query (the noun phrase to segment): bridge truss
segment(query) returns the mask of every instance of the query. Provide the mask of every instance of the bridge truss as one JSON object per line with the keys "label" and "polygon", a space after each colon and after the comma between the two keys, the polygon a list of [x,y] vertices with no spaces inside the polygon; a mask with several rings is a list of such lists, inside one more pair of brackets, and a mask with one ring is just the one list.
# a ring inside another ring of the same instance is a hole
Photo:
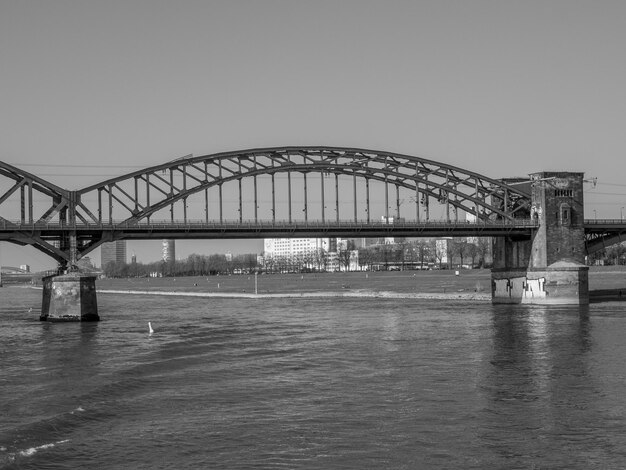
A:
{"label": "bridge truss", "polygon": [[[0,240],[31,245],[57,259],[64,269],[104,242],[132,238],[243,238],[325,236],[429,236],[454,235],[493,236],[499,234],[529,236],[533,225],[529,221],[530,195],[501,181],[445,164],[417,157],[363,149],[324,147],[283,147],[249,150],[183,158],[133,172],[75,191],[65,190],[11,165],[0,162]],[[473,215],[472,222],[467,222],[467,214]]]}
{"label": "bridge truss", "polygon": [[585,220],[585,241],[587,254],[591,254],[605,249],[613,245],[626,241],[626,221],[619,219],[604,219],[600,220],[595,219],[591,220]]}

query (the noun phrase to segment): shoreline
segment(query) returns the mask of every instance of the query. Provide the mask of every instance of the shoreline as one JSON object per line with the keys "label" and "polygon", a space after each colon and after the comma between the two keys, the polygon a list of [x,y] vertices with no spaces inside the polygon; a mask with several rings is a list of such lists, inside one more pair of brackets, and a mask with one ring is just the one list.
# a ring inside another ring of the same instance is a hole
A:
{"label": "shoreline", "polygon": [[376,292],[372,291],[361,291],[339,292],[332,291],[326,292],[299,292],[277,293],[232,293],[190,292],[173,291],[139,290],[96,289],[97,294],[117,294],[140,295],[175,296],[210,298],[238,298],[259,299],[282,298],[375,298],[400,299],[445,300],[468,300],[486,302],[491,300],[491,295],[487,293],[474,292],[434,293],[401,293],[385,291]]}
{"label": "shoreline", "polygon": [[[435,293],[405,293],[386,291],[348,291],[344,292],[332,291],[268,293],[226,292],[199,292],[151,290],[102,289],[96,289],[97,294],[143,295],[152,296],[173,296],[207,298],[259,299],[294,298],[304,298],[308,299],[319,298],[364,298],[397,299],[444,300],[456,300],[480,302],[491,302],[491,294],[484,292],[457,292]],[[626,289],[604,289],[590,291],[590,303],[594,303],[610,301],[626,301]],[[23,285],[12,287],[42,290],[42,286]]]}
{"label": "shoreline", "polygon": [[[459,276],[447,271],[431,272],[337,273],[286,275],[270,275],[257,277],[250,275],[215,276],[196,276],[161,278],[122,278],[100,279],[95,285],[97,294],[164,296],[177,296],[190,298],[243,299],[340,299],[354,299],[443,300],[491,303],[490,274],[487,270],[470,270]],[[590,277],[589,294],[591,303],[610,301],[626,301],[626,270],[593,273]],[[30,285],[36,289],[42,287]]]}

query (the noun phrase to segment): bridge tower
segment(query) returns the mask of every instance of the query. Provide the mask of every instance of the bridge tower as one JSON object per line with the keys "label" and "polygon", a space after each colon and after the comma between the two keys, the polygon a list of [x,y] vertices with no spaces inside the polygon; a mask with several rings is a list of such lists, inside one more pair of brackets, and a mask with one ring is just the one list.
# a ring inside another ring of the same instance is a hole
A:
{"label": "bridge tower", "polygon": [[561,172],[539,172],[530,175],[531,197],[531,215],[539,224],[531,239],[527,240],[499,237],[494,240],[494,265],[492,271],[492,303],[571,304],[583,305],[589,303],[588,276],[588,267],[584,265],[585,258],[583,196],[583,173]]}

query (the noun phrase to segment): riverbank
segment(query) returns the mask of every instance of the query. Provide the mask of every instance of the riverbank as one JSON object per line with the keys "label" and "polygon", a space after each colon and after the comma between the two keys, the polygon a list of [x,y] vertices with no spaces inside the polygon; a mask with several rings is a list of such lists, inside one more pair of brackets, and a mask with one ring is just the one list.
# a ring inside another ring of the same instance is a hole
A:
{"label": "riverbank", "polygon": [[491,294],[487,293],[467,293],[463,292],[435,293],[408,293],[386,292],[359,291],[341,292],[318,292],[264,293],[233,293],[188,292],[174,291],[158,291],[120,290],[98,289],[99,294],[151,295],[164,296],[179,296],[213,298],[252,298],[256,299],[273,298],[378,298],[401,299],[458,300],[491,301]]}
{"label": "riverbank", "polygon": [[413,271],[395,272],[285,274],[259,275],[246,275],[164,278],[104,279],[97,281],[98,293],[107,294],[180,295],[202,297],[279,298],[361,297],[384,298],[449,299],[490,301],[490,276],[488,270],[475,270],[465,272],[458,276],[452,271],[440,271],[418,272]]}
{"label": "riverbank", "polygon": [[[299,298],[348,297],[480,301],[491,301],[491,279],[489,270],[462,270],[457,276],[455,271],[443,270],[439,271],[424,271],[285,274],[241,275],[148,278],[99,279],[96,284],[98,293],[105,294],[184,296],[214,298]],[[590,296],[592,302],[612,300],[626,300],[626,269],[608,269],[592,267],[589,274]]]}

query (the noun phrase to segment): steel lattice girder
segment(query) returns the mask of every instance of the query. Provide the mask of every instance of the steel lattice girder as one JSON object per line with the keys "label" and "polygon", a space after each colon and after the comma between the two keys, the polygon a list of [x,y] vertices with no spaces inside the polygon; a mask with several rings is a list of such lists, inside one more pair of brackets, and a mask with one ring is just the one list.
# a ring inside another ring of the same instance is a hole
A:
{"label": "steel lattice girder", "polygon": [[[0,161],[0,175],[13,181],[12,186],[0,195],[0,210],[6,214],[8,202],[19,190],[20,222],[16,224],[0,216],[0,222],[5,228],[1,238],[10,242],[34,247],[63,263],[71,262],[79,255],[89,252],[104,242],[126,237],[122,226],[140,222],[156,212],[201,191],[233,181],[280,173],[314,173],[344,175],[408,189],[423,197],[442,200],[456,208],[475,213],[484,220],[495,218],[507,220],[528,215],[529,195],[497,180],[451,166],[421,158],[385,152],[347,148],[315,147],[281,147],[230,152],[198,157],[187,157],[137,171],[76,191],[65,190],[41,178]],[[111,214],[114,205],[128,214],[120,224],[119,233],[114,231],[112,217],[107,229],[104,221],[102,195],[108,198],[108,206]],[[39,215],[35,216],[33,204],[34,193],[46,203],[38,204]],[[86,226],[94,223],[101,227],[95,231],[71,228],[80,225]],[[145,202],[140,203],[139,184],[145,185]],[[42,226],[54,225],[56,219],[60,228],[51,230]],[[95,193],[98,204],[86,203]]]}
{"label": "steel lattice girder", "polygon": [[[69,213],[73,213],[71,193],[37,176],[6,163],[0,161],[0,175],[14,181],[14,185],[0,195],[0,209],[6,214],[9,199],[19,191],[19,204],[20,218],[17,224],[1,216],[0,221],[7,228],[14,228],[9,238],[2,237],[7,241],[21,245],[31,245],[48,255],[61,262],[69,260],[70,256],[67,250],[60,249],[63,244],[57,237],[53,240],[48,240],[41,237],[41,233],[36,229],[24,230],[22,225],[32,224],[33,228],[37,223],[46,223],[56,217],[65,222]],[[39,216],[35,217],[34,201],[36,197],[44,201],[43,205],[38,205],[38,209],[43,210]]]}
{"label": "steel lattice girder", "polygon": [[[352,176],[366,180],[382,182],[404,188],[440,201],[444,200],[452,206],[470,213],[478,213],[478,218],[485,219],[494,217],[508,219],[527,216],[530,205],[530,195],[497,180],[455,167],[417,157],[361,149],[320,147],[284,147],[282,148],[255,149],[196,157],[187,157],[127,174],[77,191],[76,217],[83,221],[101,222],[103,218],[103,208],[115,204],[127,213],[124,222],[137,221],[147,218],[156,212],[203,190],[229,182],[257,176],[281,173],[322,173]],[[83,201],[97,193],[98,206],[92,206],[91,211]],[[140,203],[140,194],[146,194],[144,204]],[[107,206],[103,205],[103,195],[109,202]]]}
{"label": "steel lattice girder", "polygon": [[623,221],[611,221],[605,224],[594,220],[585,221],[585,242],[586,250],[588,255],[601,251],[613,245],[626,241],[626,223]]}
{"label": "steel lattice girder", "polygon": [[[33,223],[33,192],[37,193],[49,200],[49,205],[47,209],[37,221],[49,220],[55,215],[64,209],[69,209],[70,202],[69,191],[61,188],[43,179],[4,162],[0,162],[0,174],[15,182],[13,186],[0,195],[0,209],[5,204],[8,199],[16,193],[19,188],[20,192],[20,204],[22,208],[21,221],[25,223],[25,207],[28,202],[29,214],[29,221]],[[26,188],[28,192],[26,195]]]}

